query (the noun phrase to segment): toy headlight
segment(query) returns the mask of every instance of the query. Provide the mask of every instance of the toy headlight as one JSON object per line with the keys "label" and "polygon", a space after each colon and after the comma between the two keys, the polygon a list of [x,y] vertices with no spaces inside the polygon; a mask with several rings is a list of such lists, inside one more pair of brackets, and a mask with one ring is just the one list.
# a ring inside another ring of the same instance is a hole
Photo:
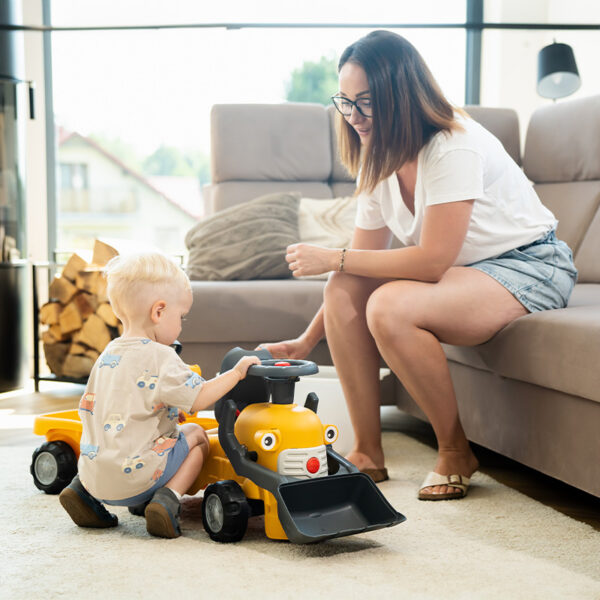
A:
{"label": "toy headlight", "polygon": [[325,425],[324,430],[325,444],[330,444],[334,443],[337,439],[339,434],[338,433],[338,428],[334,425]]}

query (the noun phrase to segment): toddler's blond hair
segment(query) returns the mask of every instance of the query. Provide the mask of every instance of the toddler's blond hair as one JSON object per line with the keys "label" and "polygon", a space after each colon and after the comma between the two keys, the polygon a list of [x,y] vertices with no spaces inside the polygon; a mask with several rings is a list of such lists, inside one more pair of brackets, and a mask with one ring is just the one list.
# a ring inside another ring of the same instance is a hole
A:
{"label": "toddler's blond hair", "polygon": [[151,305],[163,295],[171,295],[191,290],[190,280],[182,268],[167,256],[158,252],[142,252],[116,256],[108,262],[105,268],[105,274],[107,281],[107,293],[109,300],[116,315],[125,314],[130,314],[132,310],[140,311]]}

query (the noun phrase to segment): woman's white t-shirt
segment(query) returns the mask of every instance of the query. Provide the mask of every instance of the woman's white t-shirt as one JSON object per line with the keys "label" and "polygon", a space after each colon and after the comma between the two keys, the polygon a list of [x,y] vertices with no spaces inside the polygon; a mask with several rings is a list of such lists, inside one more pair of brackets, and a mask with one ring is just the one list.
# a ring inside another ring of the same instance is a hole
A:
{"label": "woman's white t-shirt", "polygon": [[551,211],[544,207],[524,173],[508,154],[499,140],[474,120],[457,115],[457,120],[463,130],[437,133],[419,152],[414,202],[414,216],[403,202],[396,173],[380,182],[371,194],[359,194],[356,227],[371,230],[387,226],[403,245],[419,245],[424,214],[427,206],[456,201],[474,200],[471,218],[463,246],[454,264],[466,265],[495,256],[535,241],[556,227],[557,222]]}

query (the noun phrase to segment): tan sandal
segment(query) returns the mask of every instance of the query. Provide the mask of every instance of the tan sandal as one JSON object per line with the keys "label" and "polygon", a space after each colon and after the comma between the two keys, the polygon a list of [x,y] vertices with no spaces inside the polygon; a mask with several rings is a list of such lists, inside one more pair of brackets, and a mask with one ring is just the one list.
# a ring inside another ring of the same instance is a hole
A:
{"label": "tan sandal", "polygon": [[[429,500],[433,501],[440,500],[460,499],[466,497],[470,481],[468,477],[456,474],[448,475],[444,475],[434,472],[430,472],[425,479],[419,491],[418,500]],[[425,488],[443,485],[457,489],[457,491],[442,494],[430,493],[422,493]]]}
{"label": "tan sandal", "polygon": [[389,480],[388,470],[384,467],[385,468],[366,468],[361,470],[361,472],[368,475],[372,478],[375,483],[383,482],[384,481]]}

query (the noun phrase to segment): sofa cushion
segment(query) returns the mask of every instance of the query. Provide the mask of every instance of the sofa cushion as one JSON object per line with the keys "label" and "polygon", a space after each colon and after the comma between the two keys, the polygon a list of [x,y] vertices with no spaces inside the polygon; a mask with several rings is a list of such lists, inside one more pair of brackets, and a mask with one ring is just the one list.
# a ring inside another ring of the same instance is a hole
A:
{"label": "sofa cushion", "polygon": [[600,347],[600,284],[576,284],[568,309],[549,310],[529,314],[511,323],[485,344],[472,348],[446,347],[448,357],[456,362],[482,369],[491,369],[500,375],[590,399],[600,402],[600,370],[598,366]]}
{"label": "sofa cushion", "polygon": [[498,138],[503,145],[505,149],[517,164],[521,164],[519,123],[516,111],[512,109],[483,107],[476,105],[468,105],[464,108],[470,116]]}
{"label": "sofa cushion", "polygon": [[550,209],[558,220],[557,236],[569,245],[575,256],[577,266],[577,252],[594,216],[600,205],[600,181],[581,181],[579,182],[571,182],[548,184],[538,184],[534,186],[535,190],[543,204]]}
{"label": "sofa cushion", "polygon": [[295,192],[306,197],[317,198],[332,198],[332,188],[325,183],[313,181],[228,181],[204,187],[203,192],[208,214],[214,214],[222,210],[244,203],[261,196],[281,192]]}
{"label": "sofa cushion", "polygon": [[222,211],[203,220],[194,226],[187,234],[185,240],[189,253],[186,270],[191,279],[200,280],[237,280],[284,278],[292,277],[284,258],[287,246],[298,241],[298,215],[299,195],[291,193],[280,193],[267,195]]}
{"label": "sofa cushion", "polygon": [[536,110],[531,117],[527,132],[523,162],[524,171],[531,180],[537,183],[580,181],[600,179],[600,94],[567,102],[548,105]]}
{"label": "sofa cushion", "polygon": [[286,103],[282,104],[223,104],[213,106],[211,113],[211,147],[212,183],[235,180],[260,181],[329,181],[332,169],[332,161],[329,116],[322,105],[301,103]]}
{"label": "sofa cushion", "polygon": [[300,200],[298,218],[299,238],[301,242],[332,248],[340,248],[349,246],[352,238],[357,208],[357,198],[353,196],[347,196],[328,200],[307,198],[303,197]]}
{"label": "sofa cushion", "polygon": [[193,309],[194,318],[187,321],[180,337],[181,343],[212,342],[221,342],[234,344],[259,341],[277,341],[295,337],[304,330],[322,303],[323,281],[311,280],[263,280],[257,281],[217,282],[207,281],[192,281],[192,289],[194,298]]}

